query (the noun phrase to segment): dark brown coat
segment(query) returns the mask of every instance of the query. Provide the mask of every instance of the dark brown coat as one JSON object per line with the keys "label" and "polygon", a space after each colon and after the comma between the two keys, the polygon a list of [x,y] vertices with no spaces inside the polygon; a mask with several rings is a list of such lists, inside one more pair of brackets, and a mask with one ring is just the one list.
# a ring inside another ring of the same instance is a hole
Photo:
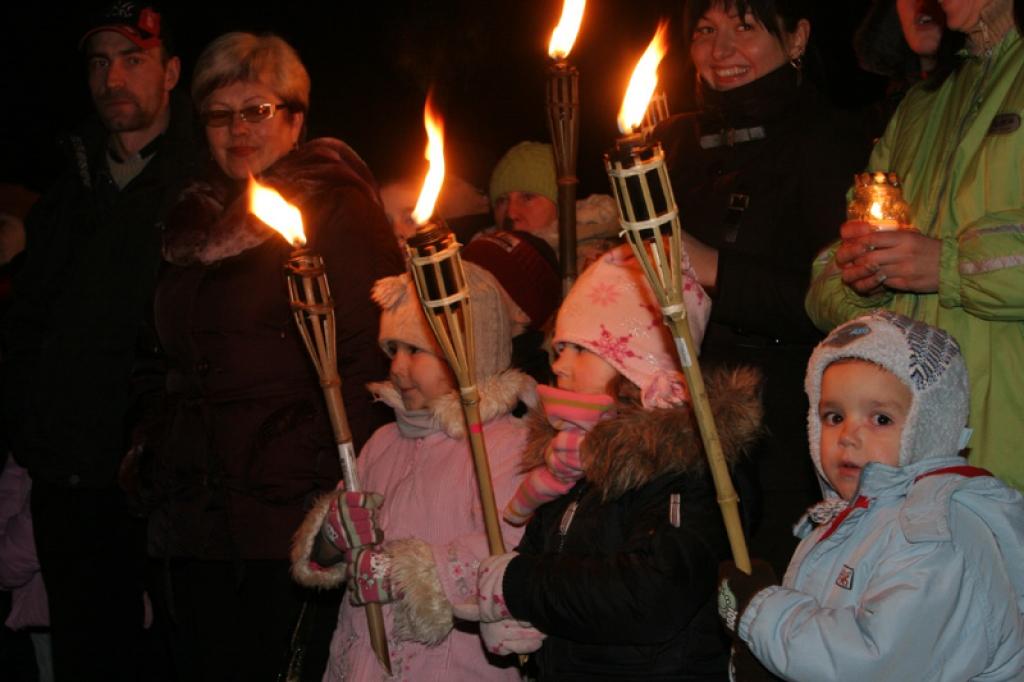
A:
{"label": "dark brown coat", "polygon": [[[167,403],[150,476],[157,493],[150,526],[150,552],[158,556],[216,559],[285,559],[290,539],[313,499],[340,479],[338,457],[317,377],[292,318],[282,268],[292,248],[248,213],[245,196],[221,176],[193,185],[172,214],[164,241],[165,263],[156,296],[156,324],[168,359]],[[339,365],[345,402],[357,449],[388,416],[373,407],[365,384],[386,377],[386,358],[377,345],[378,311],[368,295],[374,280],[403,271],[403,264],[368,170],[349,148],[336,140],[314,140],[278,162],[261,177],[302,210],[311,249],[323,255],[336,304]]]}

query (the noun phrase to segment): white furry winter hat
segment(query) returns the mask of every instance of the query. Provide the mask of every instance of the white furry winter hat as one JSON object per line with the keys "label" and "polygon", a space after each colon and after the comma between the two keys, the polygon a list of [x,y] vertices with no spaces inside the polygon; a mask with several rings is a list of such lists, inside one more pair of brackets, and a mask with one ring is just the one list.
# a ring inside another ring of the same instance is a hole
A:
{"label": "white furry winter hat", "polygon": [[912,402],[901,438],[899,465],[904,466],[924,459],[954,456],[959,452],[969,412],[969,392],[966,368],[957,342],[943,330],[892,312],[881,310],[838,326],[820,343],[811,356],[805,381],[805,389],[809,399],[808,425],[809,445],[814,463],[821,474],[820,446],[821,428],[819,413],[822,376],[829,365],[842,359],[858,359],[873,363],[889,371],[911,390]]}
{"label": "white furry winter hat", "polygon": [[[673,407],[685,401],[688,394],[672,336],[662,321],[663,316],[655,295],[629,245],[622,245],[609,251],[592,264],[579,276],[559,310],[553,343],[566,342],[578,345],[598,355],[641,389],[641,400],[644,407]],[[687,263],[683,263],[684,300],[689,328],[695,345],[699,349],[711,310],[711,301],[695,279]]]}
{"label": "white furry winter hat", "polygon": [[[478,382],[503,371],[511,365],[512,325],[507,297],[492,274],[472,263],[464,262],[473,321],[476,375]],[[372,291],[372,298],[381,308],[379,342],[387,353],[387,341],[400,341],[432,353],[444,359],[443,354],[426,319],[414,285],[408,273],[401,275],[384,278],[376,282]]]}

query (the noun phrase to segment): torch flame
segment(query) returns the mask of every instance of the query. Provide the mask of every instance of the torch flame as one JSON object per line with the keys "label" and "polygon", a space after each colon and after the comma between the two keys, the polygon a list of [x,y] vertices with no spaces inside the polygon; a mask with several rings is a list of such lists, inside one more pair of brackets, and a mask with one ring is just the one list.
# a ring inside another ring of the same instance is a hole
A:
{"label": "torch flame", "polygon": [[869,208],[869,212],[872,218],[880,221],[884,219],[884,216],[882,211],[880,201],[874,201]]}
{"label": "torch flame", "polygon": [[290,243],[296,247],[304,246],[306,242],[301,214],[298,208],[284,200],[282,196],[272,188],[262,185],[250,176],[250,212],[279,233]]}
{"label": "torch flame", "polygon": [[564,0],[562,14],[558,24],[552,34],[548,49],[548,55],[554,59],[562,60],[567,57],[573,46],[577,36],[585,7],[586,0]]}
{"label": "torch flame", "polygon": [[429,163],[429,168],[417,203],[412,213],[413,220],[419,225],[427,223],[432,216],[435,204],[443,184],[445,172],[445,167],[443,143],[443,125],[441,119],[434,113],[431,99],[428,95],[424,110],[424,123],[427,133],[428,141],[425,156]]}
{"label": "torch flame", "polygon": [[624,134],[630,134],[641,124],[650,100],[658,82],[657,69],[667,50],[666,36],[667,32],[667,22],[661,22],[654,37],[643,54],[633,72],[618,117],[618,128]]}

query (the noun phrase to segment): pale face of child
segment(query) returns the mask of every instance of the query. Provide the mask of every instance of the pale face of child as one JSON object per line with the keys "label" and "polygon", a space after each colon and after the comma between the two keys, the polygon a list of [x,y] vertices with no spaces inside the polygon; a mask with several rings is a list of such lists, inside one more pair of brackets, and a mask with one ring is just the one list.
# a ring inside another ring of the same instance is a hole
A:
{"label": "pale face of child", "polygon": [[857,489],[864,466],[871,461],[898,467],[902,433],[912,404],[912,394],[908,387],[890,372],[872,363],[860,360],[843,360],[831,364],[822,375],[819,415],[821,424],[820,454],[822,469],[829,482],[843,499],[850,500]]}
{"label": "pale face of child", "polygon": [[567,342],[555,342],[554,349],[557,357],[552,364],[552,368],[558,388],[584,394],[607,394],[614,398],[617,394],[618,384],[621,374],[598,355],[579,345]]}
{"label": "pale face of child", "polygon": [[447,363],[431,352],[400,341],[389,340],[384,345],[391,358],[389,379],[400,393],[405,409],[410,411],[426,409],[433,400],[441,397],[454,390],[454,381]]}

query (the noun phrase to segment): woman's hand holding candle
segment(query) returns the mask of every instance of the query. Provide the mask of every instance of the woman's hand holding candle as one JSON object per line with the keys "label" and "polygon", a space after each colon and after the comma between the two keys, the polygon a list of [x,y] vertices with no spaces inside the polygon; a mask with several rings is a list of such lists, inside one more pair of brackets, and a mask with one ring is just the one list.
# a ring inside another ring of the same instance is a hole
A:
{"label": "woman's hand holding candle", "polygon": [[862,296],[873,296],[886,289],[918,293],[934,293],[938,291],[942,242],[913,230],[878,231],[870,223],[863,221],[848,221],[842,225],[840,232],[842,242],[836,253],[835,259],[844,283]]}

